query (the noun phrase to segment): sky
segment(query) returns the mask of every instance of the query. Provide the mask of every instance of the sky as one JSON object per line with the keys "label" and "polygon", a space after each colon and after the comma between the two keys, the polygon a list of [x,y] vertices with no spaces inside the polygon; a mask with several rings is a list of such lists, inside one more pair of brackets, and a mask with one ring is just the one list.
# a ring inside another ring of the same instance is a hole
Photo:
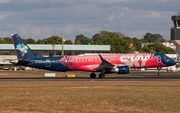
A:
{"label": "sky", "polygon": [[65,33],[64,36],[65,40],[71,40],[74,42],[76,35],[83,34],[89,38],[92,38],[92,36],[101,31],[120,32],[127,36],[132,37],[136,37],[140,39],[148,32],[161,34],[165,39],[170,40],[170,30],[173,25],[171,18],[172,15],[176,15],[180,10],[179,3],[180,5],[180,0],[0,0],[0,37],[10,37],[12,33],[19,34],[23,39],[32,38],[37,41],[39,39],[44,39],[54,35],[57,36],[61,36],[60,30],[64,29]]}

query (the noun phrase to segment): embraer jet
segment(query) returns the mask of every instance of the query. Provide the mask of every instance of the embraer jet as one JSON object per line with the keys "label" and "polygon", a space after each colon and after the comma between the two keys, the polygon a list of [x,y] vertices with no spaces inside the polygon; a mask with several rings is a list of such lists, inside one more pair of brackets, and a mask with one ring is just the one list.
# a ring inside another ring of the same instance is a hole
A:
{"label": "embraer jet", "polygon": [[[21,65],[26,66],[49,70],[60,71],[64,72],[67,71],[75,70],[88,71],[92,72],[90,75],[91,78],[95,78],[96,76],[95,72],[102,72],[99,74],[99,78],[101,78],[105,77],[105,73],[110,73],[112,72],[120,74],[124,74],[129,73],[131,68],[142,68],[157,67],[157,68],[175,65],[176,63],[175,61],[163,54],[159,53],[147,53],[127,54],[88,54],[69,56],[64,56],[48,57],[44,57],[33,52],[26,43],[22,40],[18,34],[11,34],[18,60],[11,60],[10,62],[17,65]],[[160,74],[159,72],[158,75]]]}

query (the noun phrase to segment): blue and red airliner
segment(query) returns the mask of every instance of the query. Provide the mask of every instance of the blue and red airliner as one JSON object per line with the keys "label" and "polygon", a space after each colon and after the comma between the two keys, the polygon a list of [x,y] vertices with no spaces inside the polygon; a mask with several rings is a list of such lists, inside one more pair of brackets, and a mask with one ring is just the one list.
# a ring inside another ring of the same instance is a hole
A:
{"label": "blue and red airliner", "polygon": [[48,57],[44,57],[33,52],[29,47],[21,38],[18,34],[11,34],[14,45],[17,57],[17,60],[13,60],[9,62],[16,64],[17,65],[27,66],[42,69],[51,70],[64,72],[67,71],[81,70],[82,71],[88,71],[92,72],[90,75],[91,78],[95,78],[96,76],[95,72],[100,72],[99,77],[100,78],[101,78],[105,77],[105,73],[109,73],[113,72],[115,73],[122,74],[129,73],[131,68],[144,68],[157,67],[157,68],[175,65],[176,63],[175,61],[165,55],[161,53],[141,53],[133,54],[135,53],[127,54],[86,54],[80,55],[64,56]]}

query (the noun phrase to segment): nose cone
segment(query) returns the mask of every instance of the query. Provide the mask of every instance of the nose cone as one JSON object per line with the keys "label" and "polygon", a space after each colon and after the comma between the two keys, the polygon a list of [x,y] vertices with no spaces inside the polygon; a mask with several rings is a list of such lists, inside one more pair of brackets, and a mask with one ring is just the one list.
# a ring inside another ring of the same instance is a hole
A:
{"label": "nose cone", "polygon": [[176,65],[176,62],[175,61],[171,59],[171,63],[172,65]]}
{"label": "nose cone", "polygon": [[165,66],[171,66],[176,65],[176,63],[173,59],[169,58],[162,61],[165,61],[163,63],[167,65]]}

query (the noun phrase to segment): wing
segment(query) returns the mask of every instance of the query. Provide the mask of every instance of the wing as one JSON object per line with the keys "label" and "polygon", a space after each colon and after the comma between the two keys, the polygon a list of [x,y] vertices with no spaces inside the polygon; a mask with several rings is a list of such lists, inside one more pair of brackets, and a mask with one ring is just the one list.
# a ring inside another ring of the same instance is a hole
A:
{"label": "wing", "polygon": [[104,59],[103,58],[99,53],[99,56],[102,61],[102,63],[93,71],[100,71],[104,69],[111,69],[116,65],[114,65],[110,63]]}

